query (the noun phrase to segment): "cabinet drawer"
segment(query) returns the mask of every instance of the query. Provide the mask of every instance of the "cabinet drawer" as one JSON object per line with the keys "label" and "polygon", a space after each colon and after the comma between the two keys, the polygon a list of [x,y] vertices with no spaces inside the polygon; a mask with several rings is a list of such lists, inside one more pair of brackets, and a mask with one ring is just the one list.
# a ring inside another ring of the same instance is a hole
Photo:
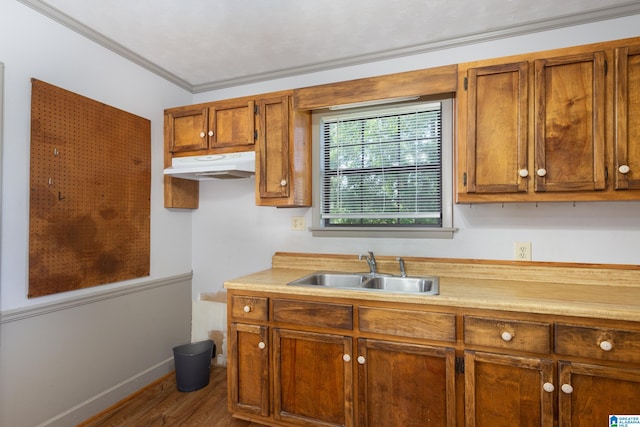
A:
{"label": "cabinet drawer", "polygon": [[476,345],[531,352],[540,353],[549,353],[551,350],[551,325],[547,323],[508,319],[490,318],[471,316],[464,316],[464,343],[470,345]]}
{"label": "cabinet drawer", "polygon": [[379,308],[362,306],[359,309],[359,325],[360,331],[400,336],[452,342],[456,341],[456,318],[455,314]]}
{"label": "cabinet drawer", "polygon": [[292,300],[280,299],[273,299],[273,320],[277,322],[283,322],[304,325],[333,328],[348,330],[353,330],[353,305]]}
{"label": "cabinet drawer", "polygon": [[625,362],[640,363],[640,332],[605,328],[579,326],[557,323],[555,329],[555,352],[559,354]]}
{"label": "cabinet drawer", "polygon": [[231,311],[233,318],[239,319],[264,321],[268,320],[268,298],[262,297],[241,296],[233,295],[232,298],[232,304]]}

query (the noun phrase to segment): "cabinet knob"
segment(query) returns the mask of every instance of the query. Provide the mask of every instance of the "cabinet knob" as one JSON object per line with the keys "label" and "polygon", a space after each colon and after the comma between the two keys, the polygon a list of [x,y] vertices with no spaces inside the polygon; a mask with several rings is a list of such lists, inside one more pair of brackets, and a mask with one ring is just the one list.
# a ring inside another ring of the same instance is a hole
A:
{"label": "cabinet knob", "polygon": [[501,334],[501,337],[504,341],[508,342],[512,340],[513,339],[513,335],[509,332],[505,331]]}
{"label": "cabinet knob", "polygon": [[554,385],[551,383],[547,382],[543,384],[543,390],[546,392],[550,393],[554,391],[555,389]]}
{"label": "cabinet knob", "polygon": [[280,181],[280,185],[283,187],[285,187],[287,184],[287,180],[283,179]]}
{"label": "cabinet knob", "polygon": [[201,138],[204,138],[206,136],[205,132],[200,132],[200,134],[199,134]]}
{"label": "cabinet knob", "polygon": [[630,167],[627,165],[620,165],[618,169],[619,172],[623,174],[626,174],[630,172]]}
{"label": "cabinet knob", "polygon": [[527,177],[529,174],[527,169],[520,169],[518,172],[519,176],[523,178]]}
{"label": "cabinet knob", "polygon": [[612,350],[613,347],[611,342],[607,341],[602,341],[599,345],[600,348],[604,351],[608,351]]}
{"label": "cabinet knob", "polygon": [[562,392],[563,392],[566,394],[571,394],[573,391],[573,387],[569,384],[563,384],[561,387]]}
{"label": "cabinet knob", "polygon": [[208,131],[208,136],[210,136],[210,137],[214,135],[214,132],[211,130]]}
{"label": "cabinet knob", "polygon": [[261,349],[265,349],[266,345],[264,342],[259,342],[258,344],[258,348]]}
{"label": "cabinet knob", "polygon": [[363,365],[364,364],[366,360],[364,356],[358,356],[357,361],[360,365]]}
{"label": "cabinet knob", "polygon": [[547,173],[546,169],[542,168],[541,168],[536,171],[536,172],[538,176],[543,177],[544,177]]}
{"label": "cabinet knob", "polygon": [[246,314],[247,313],[251,312],[251,306],[247,305],[246,304],[243,308],[243,310]]}
{"label": "cabinet knob", "polygon": [[351,360],[351,356],[348,354],[344,354],[343,357],[342,357],[345,362],[350,362]]}

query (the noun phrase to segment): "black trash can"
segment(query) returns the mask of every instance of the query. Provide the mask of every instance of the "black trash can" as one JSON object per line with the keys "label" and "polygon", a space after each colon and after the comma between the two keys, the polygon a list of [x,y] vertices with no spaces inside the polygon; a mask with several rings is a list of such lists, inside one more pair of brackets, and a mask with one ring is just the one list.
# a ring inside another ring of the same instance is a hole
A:
{"label": "black trash can", "polygon": [[173,348],[177,387],[180,392],[191,392],[203,388],[209,384],[211,361],[214,353],[215,345],[211,339],[203,341],[177,346]]}

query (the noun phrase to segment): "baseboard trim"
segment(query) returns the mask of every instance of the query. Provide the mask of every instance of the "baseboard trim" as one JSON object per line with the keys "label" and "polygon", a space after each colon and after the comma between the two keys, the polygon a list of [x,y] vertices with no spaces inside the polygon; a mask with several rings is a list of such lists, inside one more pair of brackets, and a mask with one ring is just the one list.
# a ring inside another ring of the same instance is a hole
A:
{"label": "baseboard trim", "polygon": [[77,425],[134,393],[173,371],[174,369],[173,357],[171,357],[138,374],[119,383],[95,396],[40,424],[36,427],[65,427]]}
{"label": "baseboard trim", "polygon": [[67,309],[83,305],[101,301],[148,290],[176,284],[182,282],[187,282],[191,285],[192,272],[177,275],[164,278],[144,281],[126,285],[105,291],[99,291],[88,294],[59,301],[21,308],[0,312],[0,324],[8,323]]}

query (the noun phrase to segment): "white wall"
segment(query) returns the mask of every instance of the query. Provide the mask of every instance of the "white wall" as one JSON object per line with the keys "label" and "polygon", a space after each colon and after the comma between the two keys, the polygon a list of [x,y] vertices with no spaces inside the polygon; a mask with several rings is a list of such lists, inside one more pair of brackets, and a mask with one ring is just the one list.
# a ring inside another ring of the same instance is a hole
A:
{"label": "white wall", "polygon": [[[382,255],[393,255],[512,260],[515,241],[531,241],[533,261],[640,264],[637,243],[640,239],[640,202],[610,203],[578,203],[497,205],[458,205],[454,207],[454,226],[460,229],[452,240],[313,238],[309,232],[290,231],[291,216],[305,215],[307,224],[311,223],[311,209],[279,209],[255,206],[253,200],[254,180],[201,183],[200,208],[193,216],[193,298],[197,299],[199,294],[220,292],[224,280],[270,267],[270,256],[276,251],[356,254],[371,250]],[[640,15],[488,42],[364,65],[208,92],[194,95],[195,103],[281,90],[483,59],[639,36]],[[194,309],[194,320],[200,314]],[[216,309],[225,310],[221,303]]]}
{"label": "white wall", "polygon": [[[50,422],[68,426],[80,416],[89,416],[171,369],[172,346],[190,340],[191,212],[166,210],[163,206],[163,109],[191,103],[193,94],[183,90],[43,16],[15,0],[0,0],[0,61],[5,64],[2,172],[2,209],[0,287],[0,425],[18,427]],[[151,219],[151,275],[145,278],[27,300],[31,77],[36,78],[151,120],[152,154]]]}

